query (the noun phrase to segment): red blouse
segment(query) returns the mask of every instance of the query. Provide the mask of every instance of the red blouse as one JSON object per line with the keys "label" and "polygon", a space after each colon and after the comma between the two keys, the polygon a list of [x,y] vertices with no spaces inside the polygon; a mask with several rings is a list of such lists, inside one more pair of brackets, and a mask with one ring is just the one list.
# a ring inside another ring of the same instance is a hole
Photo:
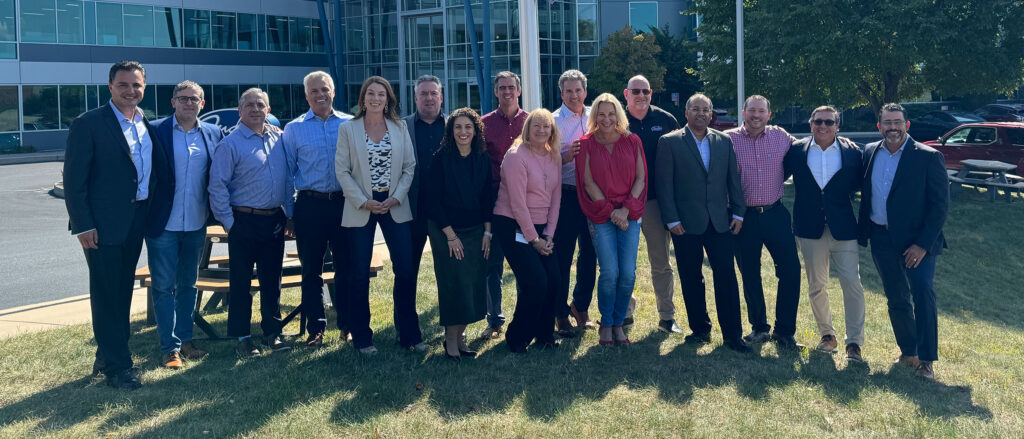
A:
{"label": "red blouse", "polygon": [[[596,224],[602,224],[608,221],[612,211],[624,206],[629,210],[628,219],[636,221],[644,215],[648,187],[646,161],[641,142],[637,134],[622,135],[614,144],[610,154],[606,146],[596,141],[591,134],[584,135],[580,140],[580,152],[575,159],[577,191],[581,209],[588,220]],[[584,177],[587,157],[590,157],[590,172],[593,180],[605,197],[605,200],[595,201],[591,200],[585,189]],[[636,165],[639,156],[645,170],[645,178],[643,190],[638,198],[633,198],[630,192],[636,177]]]}

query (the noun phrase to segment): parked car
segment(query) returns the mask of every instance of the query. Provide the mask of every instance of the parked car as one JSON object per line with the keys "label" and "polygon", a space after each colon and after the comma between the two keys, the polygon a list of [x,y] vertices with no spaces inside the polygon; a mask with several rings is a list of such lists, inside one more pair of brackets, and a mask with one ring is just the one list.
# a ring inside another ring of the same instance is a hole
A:
{"label": "parked car", "polygon": [[975,114],[987,121],[1006,122],[1013,122],[1024,121],[1024,110],[1021,106],[1005,104],[988,104],[976,110]]}
{"label": "parked car", "polygon": [[984,122],[985,120],[975,114],[963,112],[947,111],[932,111],[910,120],[911,124],[907,133],[917,141],[924,141],[933,140],[962,124],[976,122]]}
{"label": "parked car", "polygon": [[727,110],[721,109],[714,109],[712,115],[712,120],[709,125],[709,127],[721,131],[737,127],[738,126],[738,122],[737,118],[728,115]]}
{"label": "parked car", "polygon": [[1014,173],[1024,172],[1024,122],[982,122],[966,124],[958,127],[936,140],[922,142],[943,152],[947,169],[960,169],[960,160],[971,159],[995,160],[1016,165],[1017,169]]}

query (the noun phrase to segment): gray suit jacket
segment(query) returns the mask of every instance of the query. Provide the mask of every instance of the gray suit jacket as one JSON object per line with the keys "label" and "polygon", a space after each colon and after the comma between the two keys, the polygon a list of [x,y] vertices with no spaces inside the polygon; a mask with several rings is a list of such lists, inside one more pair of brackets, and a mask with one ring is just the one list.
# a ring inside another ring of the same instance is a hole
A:
{"label": "gray suit jacket", "polygon": [[687,234],[701,234],[705,232],[710,221],[716,231],[720,233],[728,231],[731,214],[743,217],[746,208],[735,154],[730,137],[722,132],[709,128],[707,132],[710,154],[709,169],[705,169],[696,142],[687,126],[662,136],[658,141],[657,158],[656,187],[662,219],[665,225],[679,221]]}

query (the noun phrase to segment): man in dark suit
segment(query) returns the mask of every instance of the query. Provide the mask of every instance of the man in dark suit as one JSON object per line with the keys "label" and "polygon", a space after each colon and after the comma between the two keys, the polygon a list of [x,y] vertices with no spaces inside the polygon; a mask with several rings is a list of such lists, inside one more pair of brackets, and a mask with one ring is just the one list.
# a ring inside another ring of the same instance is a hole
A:
{"label": "man in dark suit", "polygon": [[153,122],[155,135],[169,163],[170,183],[162,193],[154,193],[150,207],[151,213],[146,235],[147,254],[152,278],[152,297],[163,366],[172,369],[182,368],[182,359],[199,359],[207,354],[192,343],[192,334],[199,263],[206,239],[206,225],[211,217],[207,190],[210,166],[215,148],[223,136],[221,130],[215,125],[199,121],[197,117],[205,103],[203,89],[194,81],[183,81],[175,86],[170,103],[175,110],[173,116]]}
{"label": "man in dark suit", "polygon": [[834,353],[838,351],[838,343],[830,309],[827,290],[830,262],[834,264],[843,293],[846,329],[845,337],[847,361],[862,361],[861,351],[864,341],[865,301],[859,274],[859,250],[856,242],[857,226],[851,198],[861,187],[862,154],[858,146],[847,138],[837,136],[840,121],[838,111],[830,106],[820,106],[813,111],[810,120],[811,136],[794,142],[785,157],[784,166],[786,177],[792,174],[795,191],[793,231],[802,252],[808,283],[808,296],[821,338],[817,347],[819,351]]}
{"label": "man in dark suit", "polygon": [[170,172],[163,148],[151,133],[152,128],[137,105],[142,100],[145,89],[145,68],[136,61],[124,61],[113,65],[109,72],[110,103],[83,114],[73,121],[68,136],[64,166],[65,201],[70,221],[69,228],[83,246],[90,273],[90,304],[97,350],[94,373],[101,371],[106,375],[108,385],[121,389],[137,389],[142,383],[131,372],[133,364],[128,346],[130,332],[129,317],[136,265],[140,255],[149,207],[149,195],[164,192]]}
{"label": "man in dark suit", "polygon": [[945,246],[942,227],[946,218],[949,201],[948,182],[942,154],[936,150],[915,141],[905,133],[910,126],[902,105],[891,103],[881,107],[878,126],[884,140],[867,145],[864,155],[864,175],[857,241],[863,246],[871,242],[871,253],[885,290],[891,323],[901,352],[896,364],[914,367],[918,376],[934,380],[932,363],[937,359],[937,314],[933,284],[937,257]]}
{"label": "man in dark suit", "polygon": [[656,184],[663,222],[672,234],[689,326],[693,333],[687,336],[686,340],[706,343],[710,341],[711,322],[706,307],[704,279],[701,270],[706,250],[713,273],[717,313],[726,346],[740,352],[750,352],[751,348],[742,340],[738,284],[733,264],[732,235],[739,233],[746,208],[735,154],[730,137],[722,132],[707,128],[711,118],[712,101],[699,92],[688,99],[686,105],[687,124],[680,130],[673,131],[659,139]]}
{"label": "man in dark suit", "polygon": [[418,273],[423,252],[427,239],[427,215],[425,206],[418,203],[423,197],[422,191],[428,186],[420,181],[421,176],[426,175],[434,153],[439,147],[444,134],[446,118],[441,111],[443,100],[443,89],[439,78],[432,75],[423,75],[417,79],[414,89],[415,93],[416,112],[404,118],[416,152],[416,165],[412,186],[409,192],[409,201],[413,214],[412,229],[414,270]]}

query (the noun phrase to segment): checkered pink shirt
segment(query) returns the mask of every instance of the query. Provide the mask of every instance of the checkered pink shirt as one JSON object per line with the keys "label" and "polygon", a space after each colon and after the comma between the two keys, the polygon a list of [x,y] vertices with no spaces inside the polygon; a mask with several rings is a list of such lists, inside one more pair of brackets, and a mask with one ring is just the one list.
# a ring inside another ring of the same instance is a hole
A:
{"label": "checkered pink shirt", "polygon": [[783,194],[784,171],[783,166],[784,158],[794,138],[784,129],[770,124],[761,134],[755,137],[749,137],[745,126],[724,131],[731,137],[740,172],[745,201],[748,206],[765,206],[773,204],[781,198]]}

